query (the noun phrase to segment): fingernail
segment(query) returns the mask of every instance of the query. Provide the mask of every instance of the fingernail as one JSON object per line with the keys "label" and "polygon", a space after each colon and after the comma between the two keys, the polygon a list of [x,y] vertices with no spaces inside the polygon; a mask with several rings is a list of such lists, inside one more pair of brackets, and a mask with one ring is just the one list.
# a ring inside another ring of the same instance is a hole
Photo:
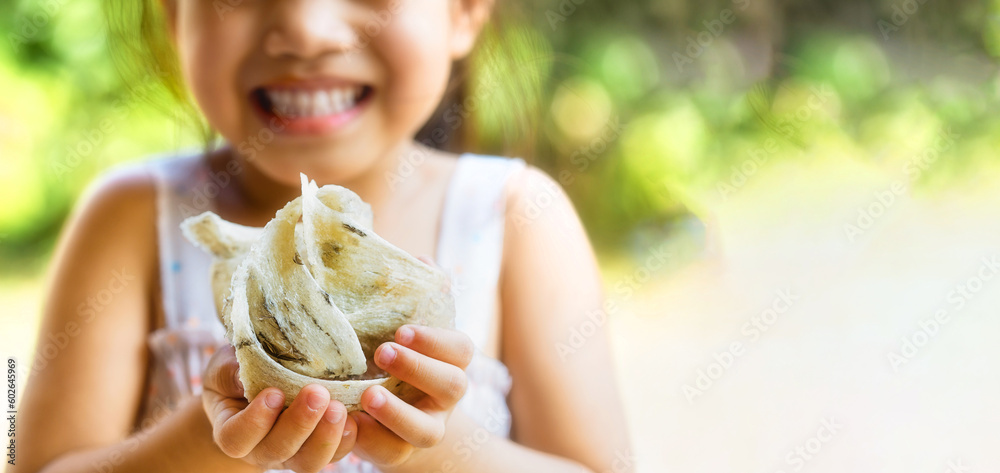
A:
{"label": "fingernail", "polygon": [[391,345],[386,344],[382,346],[379,355],[379,361],[381,366],[388,366],[393,362],[396,357],[396,352]]}
{"label": "fingernail", "polygon": [[408,326],[403,326],[397,331],[398,341],[400,344],[407,345],[413,341],[415,334],[414,330]]}
{"label": "fingernail", "polygon": [[267,395],[265,399],[265,403],[269,408],[274,409],[280,408],[283,404],[283,394],[276,392],[272,392]]}
{"label": "fingernail", "polygon": [[312,410],[318,410],[324,407],[324,403],[329,400],[329,396],[328,392],[325,397],[321,394],[315,392],[308,395],[307,400],[307,406]]}
{"label": "fingernail", "polygon": [[383,393],[377,392],[373,395],[369,404],[371,408],[376,409],[380,408],[386,403],[386,399]]}
{"label": "fingernail", "polygon": [[237,371],[235,372],[234,373],[234,378],[235,386],[242,392],[244,391],[244,387],[240,379],[239,372]]}
{"label": "fingernail", "polygon": [[345,414],[341,409],[328,408],[326,413],[323,418],[328,422],[332,424],[336,424],[340,422],[343,418]]}

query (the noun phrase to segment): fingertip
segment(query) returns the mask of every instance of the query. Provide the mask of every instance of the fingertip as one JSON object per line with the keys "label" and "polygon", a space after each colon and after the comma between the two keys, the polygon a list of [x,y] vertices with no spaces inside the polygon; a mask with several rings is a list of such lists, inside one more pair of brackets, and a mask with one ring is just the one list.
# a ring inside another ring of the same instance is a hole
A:
{"label": "fingertip", "polygon": [[245,396],[245,388],[240,378],[239,366],[233,371],[233,380],[234,386],[241,396]]}
{"label": "fingertip", "polygon": [[387,400],[385,394],[380,392],[376,392],[378,393],[374,393],[369,401],[369,406],[374,409],[379,409],[385,405]]}
{"label": "fingertip", "polygon": [[403,325],[397,330],[396,335],[396,342],[402,345],[408,345],[414,340],[415,336],[415,330],[413,326],[409,325]]}
{"label": "fingertip", "polygon": [[276,388],[267,388],[258,395],[258,397],[264,397],[264,403],[266,407],[273,410],[282,408],[284,405],[284,393],[280,390]]}
{"label": "fingertip", "polygon": [[384,343],[378,348],[378,352],[376,355],[377,364],[383,369],[387,368],[396,360],[397,352],[392,343]]}
{"label": "fingertip", "polygon": [[356,429],[360,424],[360,416],[364,415],[364,411],[360,410],[356,410],[348,413],[348,422],[354,422]]}
{"label": "fingertip", "polygon": [[355,420],[356,412],[350,412],[347,416],[339,446],[331,462],[335,463],[347,456],[354,448],[357,439],[358,429],[357,421]]}
{"label": "fingertip", "polygon": [[315,383],[311,383],[313,384],[308,384],[301,389],[300,394],[304,393],[311,394],[316,393],[321,395],[325,395],[330,399],[330,392],[324,387]]}
{"label": "fingertip", "polygon": [[356,434],[358,429],[357,423],[353,416],[350,415],[350,413],[347,413],[345,424],[342,436],[346,438]]}
{"label": "fingertip", "polygon": [[[368,413],[363,410],[356,411],[350,412],[348,416],[350,420],[354,422],[355,429],[358,433],[361,430],[366,422],[370,421],[374,422],[374,420]],[[362,401],[362,408],[364,408],[364,401]]]}
{"label": "fingertip", "polygon": [[373,386],[368,388],[362,396],[362,403],[366,411],[374,411],[380,409],[385,406],[388,400],[387,396],[388,392],[383,386]]}
{"label": "fingertip", "polygon": [[332,401],[329,405],[324,415],[324,420],[331,424],[338,424],[343,421],[347,414],[346,409],[343,404],[337,401]]}

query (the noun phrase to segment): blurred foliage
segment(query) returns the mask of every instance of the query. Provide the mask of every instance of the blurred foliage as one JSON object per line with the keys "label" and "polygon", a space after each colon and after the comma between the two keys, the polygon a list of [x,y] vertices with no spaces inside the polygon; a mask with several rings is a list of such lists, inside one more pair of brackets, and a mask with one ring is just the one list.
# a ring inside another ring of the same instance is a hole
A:
{"label": "blurred foliage", "polygon": [[[915,182],[926,187],[964,180],[989,166],[998,144],[1000,81],[994,61],[1000,54],[1000,1],[936,0],[819,1],[711,0],[698,1],[642,0],[625,3],[606,0],[545,0],[521,4],[484,38],[484,53],[473,58],[467,92],[484,98],[469,126],[475,126],[473,151],[498,152],[514,149],[554,176],[573,197],[595,241],[604,250],[625,249],[671,235],[678,228],[692,235],[691,218],[738,190],[732,183],[742,167],[795,159],[836,159],[860,162],[901,174],[908,162],[939,145],[939,158],[924,167]],[[200,146],[199,132],[135,96],[135,83],[126,87],[111,60],[99,0],[8,0],[0,4],[0,83],[8,93],[0,97],[0,232],[1,271],[33,270],[45,256],[80,191],[103,169],[155,153]],[[506,85],[493,93],[482,89],[497,80]]]}

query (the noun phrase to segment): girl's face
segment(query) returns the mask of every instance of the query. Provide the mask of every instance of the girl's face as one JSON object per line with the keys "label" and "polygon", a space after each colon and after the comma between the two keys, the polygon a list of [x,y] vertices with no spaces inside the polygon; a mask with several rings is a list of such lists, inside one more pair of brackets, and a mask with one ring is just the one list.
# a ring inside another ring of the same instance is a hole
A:
{"label": "girl's face", "polygon": [[485,0],[164,0],[185,81],[209,122],[240,153],[269,178],[290,186],[297,185],[300,170],[322,182],[345,182],[357,178],[385,158],[398,157],[441,100],[449,77],[452,61],[468,53],[489,8]]}

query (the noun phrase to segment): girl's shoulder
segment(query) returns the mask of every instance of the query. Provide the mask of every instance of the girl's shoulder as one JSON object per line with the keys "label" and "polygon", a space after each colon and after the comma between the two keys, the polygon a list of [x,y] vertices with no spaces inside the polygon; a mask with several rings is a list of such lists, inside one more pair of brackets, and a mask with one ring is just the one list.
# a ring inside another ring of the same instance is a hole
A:
{"label": "girl's shoulder", "polygon": [[495,209],[503,214],[508,223],[520,228],[531,221],[541,217],[543,213],[573,213],[572,204],[560,184],[544,171],[520,158],[470,153],[454,154],[439,152],[432,161],[438,163],[430,168],[437,168],[439,174],[451,174],[449,193],[453,200],[464,201],[469,208],[477,205],[467,200],[490,200]]}
{"label": "girl's shoulder", "polygon": [[544,171],[533,165],[523,163],[510,174],[505,183],[506,215],[508,222],[521,226],[541,217],[543,213],[572,211],[572,205],[562,186],[552,177]]}
{"label": "girl's shoulder", "polygon": [[203,167],[203,152],[197,151],[179,151],[175,152],[148,155],[135,160],[114,165],[102,172],[90,185],[84,195],[82,202],[95,195],[107,193],[116,194],[124,192],[140,192],[147,197],[154,197],[157,186],[165,180],[183,182],[193,177],[196,172]]}
{"label": "girl's shoulder", "polygon": [[87,187],[79,198],[75,211],[77,219],[94,214],[118,214],[124,218],[146,214],[153,209],[156,193],[156,175],[147,161],[141,161],[115,165],[102,172]]}
{"label": "girl's shoulder", "polygon": [[117,239],[128,239],[131,247],[141,246],[149,256],[155,255],[156,243],[155,238],[141,238],[145,236],[152,237],[156,222],[158,189],[165,178],[174,179],[184,179],[186,173],[197,163],[198,155],[193,153],[174,153],[167,155],[154,155],[132,162],[113,166],[102,173],[90,183],[78,201],[69,222],[66,239],[87,240],[98,238],[112,242]]}
{"label": "girl's shoulder", "polygon": [[454,176],[451,180],[452,184],[459,184],[471,188],[493,188],[499,186],[505,201],[509,202],[523,195],[529,185],[541,179],[546,179],[551,183],[555,183],[544,172],[525,162],[523,158],[471,153],[456,154],[441,152],[437,152],[436,159],[438,172]]}

